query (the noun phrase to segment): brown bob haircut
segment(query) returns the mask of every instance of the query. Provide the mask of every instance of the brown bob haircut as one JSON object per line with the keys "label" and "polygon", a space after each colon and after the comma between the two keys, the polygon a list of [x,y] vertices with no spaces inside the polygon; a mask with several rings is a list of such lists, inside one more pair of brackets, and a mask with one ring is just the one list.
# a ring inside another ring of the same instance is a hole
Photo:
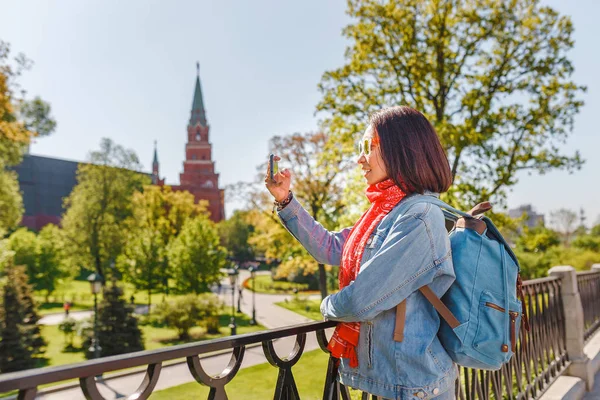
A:
{"label": "brown bob haircut", "polygon": [[370,123],[379,138],[382,157],[388,176],[406,193],[412,193],[416,192],[422,194],[426,191],[441,193],[446,192],[452,183],[452,176],[447,157],[434,128],[424,115],[418,111],[406,106],[398,106],[381,110],[373,114],[370,119]]}

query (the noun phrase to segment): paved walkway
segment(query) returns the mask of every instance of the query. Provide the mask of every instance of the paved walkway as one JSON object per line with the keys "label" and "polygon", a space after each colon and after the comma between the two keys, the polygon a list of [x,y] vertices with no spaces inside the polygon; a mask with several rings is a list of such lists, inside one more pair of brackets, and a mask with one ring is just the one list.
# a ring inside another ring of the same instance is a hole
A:
{"label": "paved walkway", "polygon": [[[290,299],[292,295],[273,295],[255,294],[256,308],[256,318],[259,323],[269,329],[299,324],[313,321],[300,315],[275,305],[274,303]],[[121,398],[134,392],[144,378],[145,372],[110,379],[98,383],[99,390],[106,400]],[[182,363],[163,368],[154,391],[160,390],[194,381],[194,379],[188,369],[187,364]],[[209,374],[218,374],[226,367],[230,359],[230,353],[203,358],[202,365]],[[75,387],[48,394],[41,393],[38,398],[49,400],[58,400],[67,399],[72,400],[85,399],[79,387]],[[241,369],[266,362],[261,346],[246,349]],[[275,348],[280,355],[285,355],[292,351],[295,338],[286,338],[276,341]],[[251,316],[252,310],[252,292],[243,289],[241,307],[243,313]],[[231,306],[231,288],[228,279],[222,281],[220,296],[230,308]],[[307,334],[305,352],[319,348],[315,333]],[[250,275],[243,269],[240,273],[241,282]],[[235,306],[237,310],[237,290],[235,296]],[[319,294],[311,297],[320,298]]]}
{"label": "paved walkway", "polygon": [[[65,313],[58,313],[54,314],[50,314],[43,317],[38,321],[38,324],[45,325],[57,325],[61,323],[66,317]],[[89,310],[84,311],[71,311],[68,316],[76,320],[81,320],[93,317],[93,311]],[[135,308],[135,314],[146,314],[148,309],[148,305],[137,305]]]}

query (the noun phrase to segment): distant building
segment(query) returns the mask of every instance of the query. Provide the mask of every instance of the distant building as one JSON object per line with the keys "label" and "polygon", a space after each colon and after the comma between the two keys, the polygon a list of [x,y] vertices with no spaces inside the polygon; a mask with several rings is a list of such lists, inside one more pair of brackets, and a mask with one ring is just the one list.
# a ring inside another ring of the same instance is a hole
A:
{"label": "distant building", "polygon": [[523,214],[527,214],[527,217],[524,222],[525,225],[531,228],[545,223],[544,216],[543,214],[539,214],[534,211],[532,205],[522,205],[514,209],[509,209],[508,213],[511,218],[520,218]]}
{"label": "distant building", "polygon": [[14,168],[18,176],[18,180],[23,197],[25,212],[21,224],[37,231],[47,224],[59,224],[63,211],[63,199],[69,195],[76,184],[76,173],[79,162],[26,154],[20,164]]}
{"label": "distant building", "polygon": [[[209,131],[210,127],[207,122],[199,75],[199,65],[197,65],[197,76],[191,113],[187,128],[187,142],[185,146],[185,160],[183,164],[183,171],[180,175],[180,185],[171,185],[173,190],[186,190],[193,194],[197,202],[201,200],[207,200],[211,218],[215,223],[225,219],[224,206],[224,190],[219,188],[219,174],[215,173],[215,164],[212,158],[212,146],[209,140]],[[153,163],[153,181],[160,185],[166,184],[159,178],[159,166],[157,152],[155,147]]]}
{"label": "distant building", "polygon": [[[25,211],[21,224],[37,231],[48,223],[59,224],[64,211],[63,202],[77,183],[76,172],[80,162],[26,154],[21,163],[14,168],[18,176],[18,181],[22,192]],[[190,119],[187,130],[187,142],[185,146],[185,159],[179,185],[172,185],[173,190],[187,190],[193,194],[196,201],[207,199],[212,220],[218,222],[225,218],[224,209],[224,191],[218,187],[219,174],[215,173],[212,158],[212,147],[209,141],[209,127],[206,118],[198,70]],[[165,184],[164,179],[160,179],[158,156],[155,142],[154,156],[152,166],[152,173],[147,175],[151,176],[153,184],[161,186]]]}

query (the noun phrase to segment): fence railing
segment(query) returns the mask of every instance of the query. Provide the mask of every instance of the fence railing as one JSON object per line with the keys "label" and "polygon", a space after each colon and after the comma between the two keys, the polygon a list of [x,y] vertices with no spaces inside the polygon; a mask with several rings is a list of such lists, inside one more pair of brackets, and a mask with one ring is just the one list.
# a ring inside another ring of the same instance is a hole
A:
{"label": "fence railing", "polygon": [[600,270],[597,271],[581,272],[577,274],[577,280],[578,288],[581,298],[584,316],[584,330],[585,328],[584,339],[587,341],[595,332],[600,326]]}
{"label": "fence railing", "polygon": [[[320,348],[327,353],[327,338],[325,330],[335,326],[335,322],[318,322],[200,342],[186,344],[150,351],[145,351],[103,358],[75,364],[37,369],[0,375],[0,393],[19,390],[19,399],[32,399],[37,395],[38,386],[76,378],[86,399],[98,400],[102,397],[96,385],[96,376],[112,371],[141,366],[146,367],[146,375],[138,389],[130,395],[129,399],[148,399],[158,381],[163,363],[170,360],[186,358],[188,368],[197,382],[210,387],[209,399],[227,399],[226,386],[238,373],[248,345],[261,343],[264,354],[270,364],[280,370],[273,388],[275,399],[291,399],[299,397],[292,370],[303,354],[307,335],[314,332]],[[514,358],[499,371],[486,371],[462,368],[456,396],[462,400],[487,399],[537,399],[571,366],[566,339],[569,321],[564,312],[564,295],[579,286],[583,289],[581,297],[598,298],[598,277],[594,274],[582,274],[576,278],[573,270],[570,275],[555,276],[527,281],[523,284],[525,306],[529,320],[530,330],[521,329]],[[351,400],[350,391],[336,380],[337,374],[336,359],[329,357],[327,369],[322,371],[325,376],[322,399],[335,400]],[[211,376],[204,370],[199,355],[232,348],[232,354],[228,366],[219,374]],[[277,339],[295,336],[295,347],[287,357],[282,357],[276,353],[273,343]],[[590,315],[598,316],[598,308],[594,308]],[[367,399],[369,395],[363,394],[361,399]],[[573,285],[564,287],[569,281]]]}
{"label": "fence railing", "polygon": [[461,377],[460,399],[488,399],[492,397],[496,399],[532,399],[539,398],[543,393],[564,371],[569,366],[565,341],[564,319],[561,295],[561,282],[559,278],[551,277],[527,281],[523,284],[525,302],[530,328],[529,332],[522,328],[514,357],[498,371],[485,371],[462,368]]}

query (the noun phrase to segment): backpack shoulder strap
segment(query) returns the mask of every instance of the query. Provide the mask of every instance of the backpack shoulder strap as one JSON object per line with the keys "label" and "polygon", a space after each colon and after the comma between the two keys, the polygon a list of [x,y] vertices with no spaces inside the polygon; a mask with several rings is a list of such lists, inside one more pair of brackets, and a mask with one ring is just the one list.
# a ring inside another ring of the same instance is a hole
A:
{"label": "backpack shoulder strap", "polygon": [[[448,308],[435,294],[428,285],[424,285],[419,290],[433,306],[440,315],[449,325],[453,329],[459,326],[460,323]],[[406,319],[406,299],[396,306],[396,319],[393,337],[395,342],[402,342],[404,337],[404,327]]]}
{"label": "backpack shoulder strap", "polygon": [[[429,195],[415,195],[406,199],[404,204],[400,203],[401,206],[406,207],[419,202],[426,202],[436,205],[442,209],[446,218],[456,221],[459,217],[472,218],[474,214],[465,213],[450,206],[436,197]],[[428,285],[419,288],[419,290],[433,306],[441,316],[453,329],[461,324],[452,313],[435,294]],[[394,333],[394,340],[398,342],[402,341],[404,337],[404,327],[406,319],[406,298],[396,308],[396,319]],[[484,211],[477,210],[481,213]]]}
{"label": "backpack shoulder strap", "polygon": [[456,318],[444,303],[439,299],[428,285],[419,288],[420,291],[434,307],[437,311],[444,319],[453,329],[459,326],[460,322]]}

